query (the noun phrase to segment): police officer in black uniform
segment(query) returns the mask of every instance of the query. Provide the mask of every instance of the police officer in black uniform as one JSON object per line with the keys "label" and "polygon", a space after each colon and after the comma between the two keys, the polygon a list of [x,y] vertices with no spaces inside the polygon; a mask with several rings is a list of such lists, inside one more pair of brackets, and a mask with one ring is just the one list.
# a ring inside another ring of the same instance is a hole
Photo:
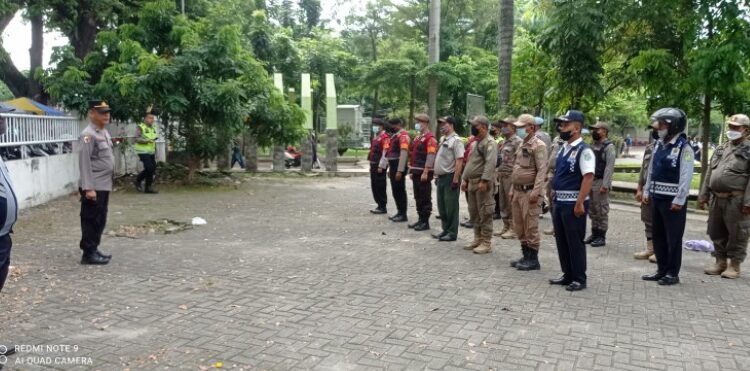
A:
{"label": "police officer in black uniform", "polygon": [[682,240],[685,228],[687,209],[686,205],[694,168],[694,153],[684,132],[688,119],[682,110],[675,108],[663,108],[651,115],[652,127],[657,130],[659,139],[655,144],[643,193],[643,204],[651,205],[654,253],[657,259],[658,272],[642,276],[642,280],[657,281],[659,285],[671,285],[678,284],[682,253]]}

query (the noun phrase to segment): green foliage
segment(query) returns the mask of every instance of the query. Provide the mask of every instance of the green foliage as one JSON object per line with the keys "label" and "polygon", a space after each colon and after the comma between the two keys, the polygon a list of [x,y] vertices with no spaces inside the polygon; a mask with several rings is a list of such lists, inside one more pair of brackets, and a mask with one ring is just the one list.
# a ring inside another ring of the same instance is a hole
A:
{"label": "green foliage", "polygon": [[0,101],[3,100],[10,100],[14,98],[14,96],[8,88],[4,83],[0,82]]}
{"label": "green foliage", "polygon": [[304,115],[299,107],[286,101],[283,95],[274,86],[263,65],[243,47],[241,27],[212,22],[208,17],[193,21],[178,14],[172,1],[162,0],[147,3],[138,14],[138,22],[121,26],[118,31],[101,32],[93,52],[82,63],[63,49],[55,57],[59,59],[58,68],[48,71],[45,82],[51,95],[67,107],[84,111],[86,99],[93,96],[108,100],[113,107],[113,118],[139,120],[146,106],[153,104],[161,108],[165,119],[180,123],[175,128],[184,142],[185,148],[194,159],[212,158],[225,150],[231,141],[246,128],[255,135],[259,145],[264,146],[276,141],[291,142],[300,138]]}

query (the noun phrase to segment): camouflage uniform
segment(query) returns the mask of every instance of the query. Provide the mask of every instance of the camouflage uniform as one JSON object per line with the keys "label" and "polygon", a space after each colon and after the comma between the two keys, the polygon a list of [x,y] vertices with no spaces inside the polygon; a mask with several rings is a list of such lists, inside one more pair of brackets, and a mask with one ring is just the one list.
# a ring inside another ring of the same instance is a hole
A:
{"label": "camouflage uniform", "polygon": [[495,235],[510,237],[506,233],[512,231],[512,222],[511,199],[510,197],[512,185],[511,179],[517,151],[522,142],[521,138],[513,134],[513,136],[507,139],[500,144],[499,153],[500,153],[497,171],[498,188],[500,196],[502,220],[504,225],[503,230]]}

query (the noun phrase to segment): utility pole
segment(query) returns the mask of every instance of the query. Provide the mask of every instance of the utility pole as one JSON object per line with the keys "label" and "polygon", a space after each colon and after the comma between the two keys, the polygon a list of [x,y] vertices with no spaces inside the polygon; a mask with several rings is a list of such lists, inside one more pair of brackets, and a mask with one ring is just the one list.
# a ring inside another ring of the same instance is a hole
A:
{"label": "utility pole", "polygon": [[185,12],[185,0],[181,0],[181,12],[184,16]]}

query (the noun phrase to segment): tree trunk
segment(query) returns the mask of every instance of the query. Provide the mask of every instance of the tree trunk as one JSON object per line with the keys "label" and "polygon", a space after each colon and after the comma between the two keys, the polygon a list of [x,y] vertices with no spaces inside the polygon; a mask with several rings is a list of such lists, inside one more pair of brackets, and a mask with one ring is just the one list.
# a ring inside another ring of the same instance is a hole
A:
{"label": "tree trunk", "polygon": [[[409,110],[410,118],[413,118],[415,114],[415,109],[416,103],[415,99],[416,91],[416,75],[412,75],[410,79],[410,95]],[[406,124],[408,128],[411,124],[410,125],[411,120],[407,120]]]}
{"label": "tree trunk", "polygon": [[708,169],[709,153],[709,146],[711,135],[711,121],[710,117],[711,113],[712,98],[710,93],[712,88],[708,85],[706,89],[707,94],[704,96],[704,100],[702,130],[702,138],[701,163],[700,188],[702,188],[705,178],[706,170]]}
{"label": "tree trunk", "polygon": [[498,110],[503,113],[509,104],[511,92],[512,59],[514,28],[514,4],[513,0],[500,0],[499,32],[498,41],[498,58],[499,62],[498,75]]}
{"label": "tree trunk", "polygon": [[96,37],[98,31],[95,16],[90,10],[85,10],[79,17],[75,28],[75,32],[71,35],[67,35],[71,43],[74,47],[74,55],[79,59],[83,60],[93,47]]}
{"label": "tree trunk", "polygon": [[[13,95],[17,97],[22,96],[26,96],[28,91],[28,82],[25,76],[13,64],[9,54],[0,43],[0,65],[0,79],[9,89]],[[15,13],[0,18],[0,34],[2,34],[15,15]]]}
{"label": "tree trunk", "polygon": [[29,50],[30,58],[30,66],[28,80],[28,90],[27,95],[37,101],[44,104],[47,103],[40,83],[35,79],[36,70],[42,68],[43,58],[43,49],[44,45],[43,40],[44,28],[42,13],[32,15],[30,18],[32,43]]}
{"label": "tree trunk", "polygon": [[[429,24],[428,65],[432,65],[439,62],[440,41],[440,30],[441,4],[440,0],[430,0],[429,11],[429,17],[428,22]],[[430,127],[433,132],[436,132],[437,122],[437,107],[438,85],[438,80],[436,76],[430,76],[428,87],[428,113],[430,117]],[[412,120],[414,116],[412,112],[408,120]]]}
{"label": "tree trunk", "polygon": [[377,112],[379,109],[379,86],[378,84],[375,88],[374,96],[373,101],[373,106],[372,115],[371,115],[373,118],[377,116]]}

